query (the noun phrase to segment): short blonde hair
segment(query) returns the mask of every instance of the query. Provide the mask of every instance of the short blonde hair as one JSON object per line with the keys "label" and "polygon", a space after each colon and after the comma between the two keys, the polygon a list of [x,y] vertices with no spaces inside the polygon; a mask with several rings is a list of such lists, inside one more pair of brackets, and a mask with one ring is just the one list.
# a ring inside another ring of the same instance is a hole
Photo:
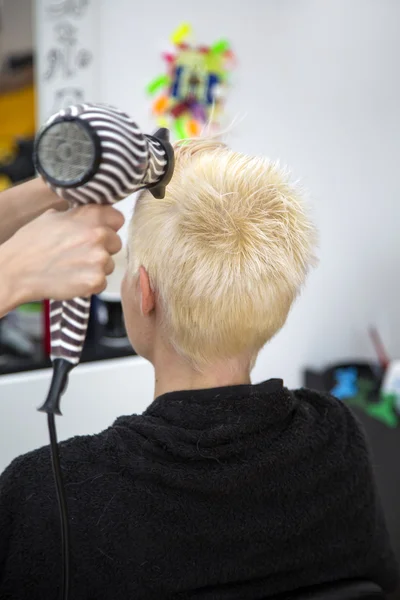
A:
{"label": "short blonde hair", "polygon": [[291,183],[287,172],[266,158],[251,157],[235,152],[216,140],[200,139],[178,143],[175,147],[176,168],[164,200],[156,200],[147,190],[139,197],[131,223],[129,238],[129,270],[134,275],[142,264],[148,272],[152,286],[162,303],[165,325],[170,341],[179,353],[199,367],[215,360],[247,354],[254,357],[262,347],[284,324],[293,301],[305,279],[309,267],[312,262],[316,236],[300,196]]}

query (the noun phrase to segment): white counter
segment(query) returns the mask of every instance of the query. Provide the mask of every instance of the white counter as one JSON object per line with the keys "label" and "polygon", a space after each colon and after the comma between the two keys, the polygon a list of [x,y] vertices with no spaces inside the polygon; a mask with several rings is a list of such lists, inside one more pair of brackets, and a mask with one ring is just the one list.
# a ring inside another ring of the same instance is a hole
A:
{"label": "white counter", "polygon": [[[152,366],[142,358],[131,357],[123,359],[103,361],[78,366],[72,373],[67,391],[61,402],[62,417],[58,417],[56,421],[59,441],[77,435],[97,433],[111,425],[115,418],[122,415],[142,412],[152,402],[154,385]],[[46,415],[35,410],[43,403],[47,393],[51,376],[51,370],[43,370],[0,377],[0,473],[16,456],[47,444],[48,436]]]}

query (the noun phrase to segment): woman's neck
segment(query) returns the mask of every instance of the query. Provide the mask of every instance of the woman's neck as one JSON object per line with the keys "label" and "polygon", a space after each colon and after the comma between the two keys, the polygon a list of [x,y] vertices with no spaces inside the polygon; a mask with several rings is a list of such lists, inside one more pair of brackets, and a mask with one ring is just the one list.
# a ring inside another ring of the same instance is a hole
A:
{"label": "woman's neck", "polygon": [[184,390],[205,389],[246,384],[250,384],[250,361],[237,358],[214,362],[212,365],[202,369],[201,371],[196,369],[174,352],[172,353],[163,353],[153,362],[155,371],[155,398],[169,392]]}

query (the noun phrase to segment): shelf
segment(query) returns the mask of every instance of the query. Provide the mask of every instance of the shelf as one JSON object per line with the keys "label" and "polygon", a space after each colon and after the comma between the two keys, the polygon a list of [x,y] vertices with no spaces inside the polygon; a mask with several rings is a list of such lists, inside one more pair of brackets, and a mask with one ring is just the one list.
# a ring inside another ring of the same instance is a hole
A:
{"label": "shelf", "polygon": [[[0,376],[25,372],[28,372],[51,367],[51,362],[49,358],[44,356],[39,351],[36,357],[18,357],[7,355],[0,355]],[[80,363],[85,363],[111,359],[128,357],[137,355],[131,347],[122,347],[122,348],[106,346],[99,343],[85,346]]]}

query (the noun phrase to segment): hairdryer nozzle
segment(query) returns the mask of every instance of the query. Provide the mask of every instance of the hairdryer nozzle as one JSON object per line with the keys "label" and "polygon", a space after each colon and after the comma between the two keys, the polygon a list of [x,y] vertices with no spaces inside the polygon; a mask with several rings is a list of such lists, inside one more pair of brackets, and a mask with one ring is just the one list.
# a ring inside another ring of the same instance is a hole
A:
{"label": "hairdryer nozzle", "polygon": [[165,128],[161,128],[152,136],[146,136],[156,142],[160,143],[165,153],[165,157],[167,162],[165,170],[161,180],[153,185],[147,186],[149,190],[156,199],[161,199],[165,197],[165,191],[167,186],[171,180],[174,170],[175,163],[174,150],[170,140],[169,130]]}
{"label": "hairdryer nozzle", "polygon": [[95,129],[89,126],[86,121],[72,117],[58,118],[43,128],[38,135],[35,143],[34,158],[37,171],[52,185],[56,187],[71,188],[82,186],[95,176],[101,159],[101,144]]}
{"label": "hairdryer nozzle", "polygon": [[164,198],[165,188],[172,176],[174,165],[174,151],[169,139],[168,129],[160,129],[152,136],[143,134],[134,121],[125,113],[115,108],[100,104],[81,104],[64,109],[49,119],[38,135],[35,141],[34,158],[36,169],[58,195],[76,205],[90,203],[111,204],[143,188],[149,188],[155,197]]}

